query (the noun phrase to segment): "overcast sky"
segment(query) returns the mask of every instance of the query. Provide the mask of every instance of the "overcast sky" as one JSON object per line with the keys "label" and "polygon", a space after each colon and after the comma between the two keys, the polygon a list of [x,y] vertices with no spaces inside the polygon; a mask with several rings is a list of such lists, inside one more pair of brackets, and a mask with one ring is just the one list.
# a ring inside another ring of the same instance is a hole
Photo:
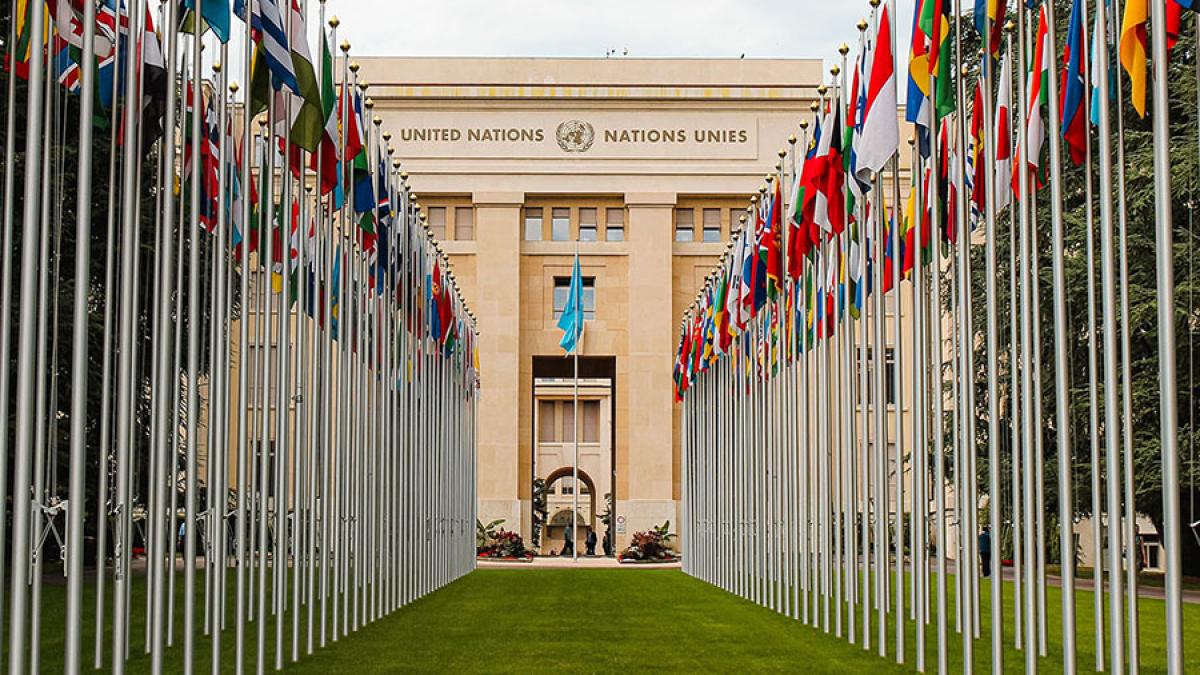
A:
{"label": "overcast sky", "polygon": [[[844,41],[853,47],[858,36],[854,25],[871,11],[867,1],[783,0],[605,0],[599,2],[576,0],[510,0],[503,2],[472,0],[436,0],[421,2],[398,2],[394,0],[327,0],[327,12],[342,19],[338,37],[352,41],[353,53],[367,55],[439,56],[544,56],[603,57],[610,48],[634,57],[819,57],[831,62],[837,57],[837,46]],[[906,45],[911,22],[912,0],[897,0],[899,42]]]}

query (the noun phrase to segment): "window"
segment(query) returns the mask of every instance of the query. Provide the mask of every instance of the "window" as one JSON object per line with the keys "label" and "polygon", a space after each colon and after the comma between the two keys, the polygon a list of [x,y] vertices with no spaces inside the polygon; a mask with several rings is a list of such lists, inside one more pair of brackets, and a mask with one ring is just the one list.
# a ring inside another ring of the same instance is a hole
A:
{"label": "window", "polygon": [[566,495],[574,495],[574,482],[573,477],[569,477],[560,478],[560,489],[559,494]]}
{"label": "window", "polygon": [[589,400],[582,402],[581,414],[582,430],[581,441],[587,443],[599,443],[600,409],[600,400]]}
{"label": "window", "polygon": [[428,223],[433,236],[439,241],[445,240],[446,236],[446,207],[428,207]]}
{"label": "window", "polygon": [[[274,409],[278,404],[277,389],[278,359],[278,351],[275,345],[256,346],[251,344],[247,351],[247,374],[248,400],[256,402],[260,405],[264,404],[269,408]],[[263,388],[260,380],[264,363],[264,359],[268,359],[269,372]]]}
{"label": "window", "polygon": [[569,241],[570,217],[570,209],[563,207],[557,207],[552,209],[551,236],[552,241]]}
{"label": "window", "polygon": [[455,223],[454,228],[456,240],[474,240],[475,236],[474,225],[474,209],[470,207],[459,207],[455,209]]}
{"label": "window", "polygon": [[579,212],[579,241],[597,241],[597,208],[581,208]]}
{"label": "window", "polygon": [[[896,375],[895,364],[895,349],[889,346],[885,351],[884,378],[884,405],[894,404]],[[866,355],[868,360],[867,383],[867,397],[868,405],[874,405],[875,374],[872,348],[867,348]],[[855,390],[859,382],[856,375]],[[855,354],[858,353],[856,347]]]}
{"label": "window", "polygon": [[707,208],[703,210],[703,242],[721,242],[721,209]]}
{"label": "window", "polygon": [[624,209],[618,208],[608,208],[606,211],[606,241],[625,241],[625,228],[624,224],[625,220],[625,214]]}
{"label": "window", "polygon": [[742,224],[740,220],[745,214],[744,208],[732,208],[730,211],[730,228],[731,232],[735,229],[741,228]]}
{"label": "window", "polygon": [[691,209],[676,209],[675,214],[675,242],[690,242],[694,241],[694,211]]}
{"label": "window", "polygon": [[538,403],[538,440],[543,443],[554,442],[558,439],[555,436],[555,402],[548,400],[540,400]]}
{"label": "window", "polygon": [[543,208],[525,208],[524,239],[527,241],[541,241],[543,238]]}
{"label": "window", "polygon": [[[255,477],[255,490],[261,495],[265,494],[267,498],[273,498],[275,494],[276,445],[274,441],[269,441],[265,446],[260,442],[255,444],[253,460],[254,464],[251,468],[251,475]],[[264,459],[266,460],[266,471],[262,471]],[[266,455],[264,458],[264,450]]]}
{"label": "window", "polygon": [[570,443],[574,441],[574,433],[575,426],[574,407],[572,401],[562,401],[560,410],[562,421],[561,427],[562,433],[560,440],[565,443]]}
{"label": "window", "polygon": [[[561,316],[566,304],[569,292],[570,282],[570,277],[555,277],[553,295],[553,318],[557,319]],[[595,277],[582,277],[584,314],[585,320],[595,320]]]}

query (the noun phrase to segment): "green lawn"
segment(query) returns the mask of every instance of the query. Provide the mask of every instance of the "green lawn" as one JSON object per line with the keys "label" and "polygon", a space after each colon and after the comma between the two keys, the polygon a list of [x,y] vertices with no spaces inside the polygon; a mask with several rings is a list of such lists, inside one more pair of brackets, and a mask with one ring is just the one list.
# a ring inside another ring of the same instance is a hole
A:
{"label": "green lawn", "polygon": [[[907,665],[902,669],[894,664],[892,626],[888,626],[888,659],[845,642],[672,570],[620,569],[488,569],[474,573],[294,664],[290,662],[290,613],[285,631],[287,671],[305,673],[423,672],[638,671],[681,672],[710,671],[911,672],[914,667],[915,625],[908,623]],[[61,672],[63,586],[46,586],[45,628],[42,637],[42,672]],[[1142,672],[1163,672],[1163,602],[1141,599]],[[1048,588],[1049,654],[1038,666],[1047,673],[1061,671],[1060,591]],[[1080,672],[1089,672],[1094,662],[1090,592],[1078,592]],[[144,589],[134,584],[131,672],[147,672],[150,661],[142,654]],[[980,672],[990,671],[988,585],[982,587],[982,639],[976,642],[975,663]],[[1011,648],[1011,586],[1006,584],[1006,672],[1023,672],[1023,654]],[[1184,606],[1185,645],[1200,642],[1200,605]],[[211,645],[206,637],[197,640],[196,672],[209,671]],[[949,671],[961,671],[961,646],[950,622]],[[167,672],[178,672],[182,652],[179,640],[167,655]],[[222,662],[232,672],[233,631],[225,632]],[[1185,652],[1187,672],[1200,672],[1200,646]],[[928,631],[928,672],[936,671],[934,627]],[[89,628],[84,637],[86,663],[90,663],[92,636]],[[246,665],[253,671],[253,627]],[[273,646],[268,647],[267,669],[273,666]],[[273,638],[274,624],[268,620],[268,644]],[[86,617],[92,617],[90,597]]]}

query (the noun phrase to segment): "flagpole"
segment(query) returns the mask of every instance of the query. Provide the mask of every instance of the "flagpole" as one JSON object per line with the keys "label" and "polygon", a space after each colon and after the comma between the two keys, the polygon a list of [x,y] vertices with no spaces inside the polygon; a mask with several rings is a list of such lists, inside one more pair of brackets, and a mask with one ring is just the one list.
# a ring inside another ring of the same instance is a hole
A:
{"label": "flagpole", "polygon": [[[574,344],[572,349],[574,374],[573,379],[573,467],[572,471],[573,479],[572,548],[572,562],[578,562],[578,495],[579,491],[578,474],[579,450],[579,413],[579,387],[578,383],[579,371],[579,344]],[[576,269],[578,269],[579,257],[579,250],[578,237],[576,237],[575,254]],[[577,300],[582,304],[582,285],[579,290],[580,296]],[[580,312],[582,320],[582,306]],[[572,330],[576,330],[573,325]],[[581,333],[578,337],[582,337]]]}
{"label": "flagpole", "polygon": [[[1106,67],[1098,70],[1100,105],[1099,135],[1100,149],[1101,241],[1102,316],[1104,387],[1106,489],[1107,497],[1109,591],[1110,599],[1110,665],[1115,670],[1123,670],[1125,662],[1121,572],[1120,529],[1119,452],[1116,433],[1110,430],[1118,429],[1116,373],[1117,366],[1116,309],[1116,291],[1112,271],[1115,263],[1113,248],[1112,168],[1112,141],[1110,128],[1109,95],[1109,73]],[[1106,19],[1104,10],[1098,6],[1102,34]],[[1171,413],[1164,410],[1164,416]]]}
{"label": "flagpole", "polygon": [[[1073,506],[1071,476],[1073,453],[1067,454],[1071,447],[1067,329],[1065,250],[1065,230],[1062,207],[1062,171],[1058,74],[1051,68],[1048,93],[1053,244],[1052,264],[1053,278],[1056,419],[1058,468],[1058,490],[1062,596],[1063,672],[1074,672],[1076,668],[1076,625],[1075,608]],[[1054,6],[1052,2],[1046,4],[1049,55],[1057,54]]]}
{"label": "flagpole", "polygon": [[[1085,166],[1087,303],[1087,355],[1090,468],[1091,522],[1093,571],[1102,570],[1103,546],[1100,499],[1102,494],[1100,485],[1099,414],[1096,308],[1095,221],[1093,202],[1093,158],[1091,136],[1092,121],[1087,121],[1088,141],[1085,147]],[[1103,575],[1094,573],[1093,616],[1095,667],[1097,671],[1103,670],[1105,661],[1104,640],[1104,595],[1099,590]],[[1101,25],[1100,14],[1104,11],[1102,2],[1097,2],[1097,26]],[[1104,42],[1103,30],[1094,32],[1094,38]],[[1093,53],[1097,53],[1101,46],[1093,42]],[[1084,90],[1091,93],[1091,78]],[[1092,107],[1088,104],[1088,113],[1090,118]],[[1088,59],[1082,59],[1086,67]]]}
{"label": "flagpole", "polygon": [[[993,672],[1002,672],[1004,667],[1003,644],[1003,569],[1000,545],[1002,529],[999,442],[1000,435],[998,369],[999,343],[998,331],[996,205],[996,174],[993,168],[996,164],[997,142],[992,104],[993,68],[991,39],[993,34],[992,17],[985,11],[984,24],[983,111],[985,221],[986,335],[988,390],[988,482],[990,529],[989,538],[993,548],[990,589],[990,609],[991,663]],[[970,409],[964,414],[974,414]]]}
{"label": "flagpole", "polygon": [[[1181,552],[1179,489],[1176,359],[1173,246],[1170,161],[1169,157],[1170,125],[1167,85],[1166,1],[1150,2],[1154,77],[1153,86],[1154,169],[1157,278],[1157,305],[1159,336],[1159,383],[1162,473],[1163,537],[1166,559],[1166,620],[1167,668],[1173,674],[1183,673],[1183,619],[1182,615]],[[1131,650],[1136,650],[1136,637],[1131,642]]]}
{"label": "flagpole", "polygon": [[[65,669],[67,673],[79,673],[81,669],[81,635],[83,608],[83,540],[86,437],[84,431],[87,414],[87,389],[85,385],[88,362],[87,320],[90,282],[92,155],[95,68],[81,67],[81,74],[78,173],[78,187],[76,205],[76,253],[75,292],[73,302],[71,411],[70,433],[69,488],[67,563],[67,601]],[[88,1],[84,6],[84,22],[82,64],[91,64],[95,59],[96,5]],[[15,167],[9,163],[6,172],[11,173]]]}
{"label": "flagpole", "polygon": [[[250,241],[260,233],[250,231],[253,187],[251,144],[254,138],[250,113],[252,70],[251,6],[247,2],[243,19],[246,27],[243,72],[247,87],[243,104],[240,189],[243,193],[240,212],[242,235],[240,260],[239,297],[240,308],[237,367],[238,371],[237,392],[237,458],[236,553],[237,559],[235,613],[235,674],[240,675],[244,672],[247,575],[249,560],[247,540],[249,530],[247,526],[248,510],[247,494],[250,489],[248,473],[252,463],[248,460],[250,415],[246,414],[249,403],[248,383],[250,363],[246,356],[249,348],[250,269]],[[236,81],[230,84],[231,92],[236,96],[238,85]]]}

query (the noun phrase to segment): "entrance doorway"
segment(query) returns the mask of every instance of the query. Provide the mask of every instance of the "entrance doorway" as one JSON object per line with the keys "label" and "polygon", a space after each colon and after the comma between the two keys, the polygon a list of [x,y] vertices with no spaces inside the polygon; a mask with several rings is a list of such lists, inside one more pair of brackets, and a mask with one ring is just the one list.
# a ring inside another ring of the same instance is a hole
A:
{"label": "entrance doorway", "polygon": [[[613,371],[615,359],[599,357],[580,358],[579,411],[574,408],[573,362],[569,359],[538,357],[534,361],[533,414],[532,519],[533,530],[529,546],[542,555],[561,554],[574,518],[578,525],[576,546],[580,555],[585,555],[588,532],[596,534],[595,555],[605,555],[605,536],[615,537],[609,528],[615,521],[615,439]],[[578,485],[574,478],[576,418],[578,422]]]}

